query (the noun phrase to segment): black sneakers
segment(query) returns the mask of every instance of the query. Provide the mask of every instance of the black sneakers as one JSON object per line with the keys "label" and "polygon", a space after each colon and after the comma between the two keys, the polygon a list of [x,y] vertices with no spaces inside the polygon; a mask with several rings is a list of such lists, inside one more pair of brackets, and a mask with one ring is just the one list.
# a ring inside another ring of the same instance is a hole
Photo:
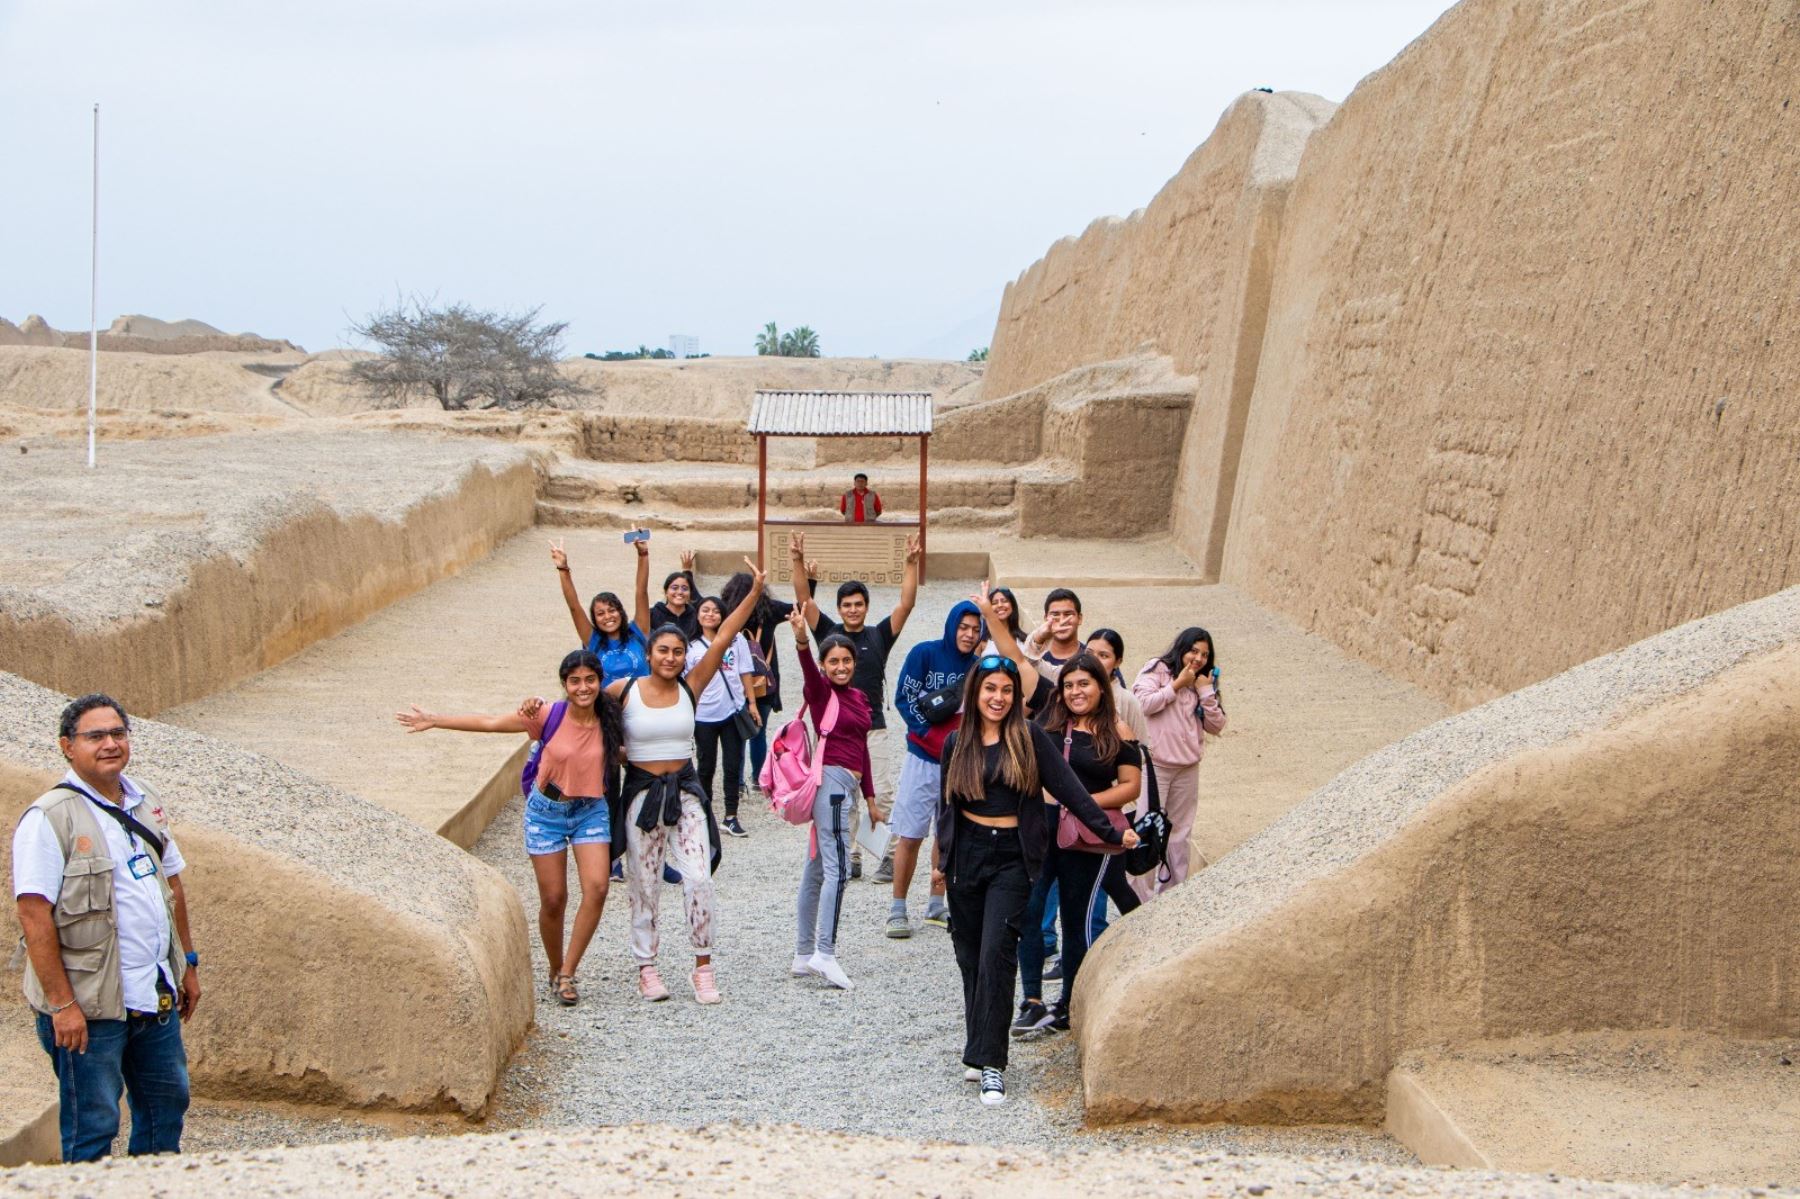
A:
{"label": "black sneakers", "polygon": [[1004,1103],[1006,1098],[1004,1075],[1000,1069],[984,1068],[981,1072],[980,1098],[982,1103],[990,1106]]}
{"label": "black sneakers", "polygon": [[1021,1004],[1019,1014],[1011,1026],[1011,1035],[1015,1038],[1023,1038],[1034,1034],[1050,1026],[1054,1016],[1042,1002],[1026,1001]]}
{"label": "black sneakers", "polygon": [[723,829],[731,836],[740,838],[747,837],[748,833],[742,826],[737,816],[732,815],[726,817],[722,823]]}
{"label": "black sneakers", "polygon": [[1052,1010],[1048,1027],[1051,1032],[1066,1032],[1070,1030],[1070,1017],[1067,1008],[1060,1005]]}

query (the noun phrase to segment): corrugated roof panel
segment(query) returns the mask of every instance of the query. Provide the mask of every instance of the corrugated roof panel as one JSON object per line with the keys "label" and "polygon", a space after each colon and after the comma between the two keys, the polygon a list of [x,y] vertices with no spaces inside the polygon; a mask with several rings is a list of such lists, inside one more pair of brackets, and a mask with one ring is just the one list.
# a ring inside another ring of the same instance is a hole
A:
{"label": "corrugated roof panel", "polygon": [[751,434],[810,436],[924,436],[932,432],[933,406],[931,393],[792,391],[759,390],[754,395],[749,425]]}

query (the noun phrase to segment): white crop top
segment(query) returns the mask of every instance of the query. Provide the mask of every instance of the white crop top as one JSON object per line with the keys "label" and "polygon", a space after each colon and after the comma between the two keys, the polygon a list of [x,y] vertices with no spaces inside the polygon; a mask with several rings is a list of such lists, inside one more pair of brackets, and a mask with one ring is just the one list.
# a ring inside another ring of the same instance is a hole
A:
{"label": "white crop top", "polygon": [[692,751],[695,722],[695,712],[692,696],[685,684],[680,685],[676,703],[665,708],[652,707],[644,703],[639,687],[634,684],[629,687],[623,709],[623,721],[626,758],[631,762],[679,761],[688,759]]}

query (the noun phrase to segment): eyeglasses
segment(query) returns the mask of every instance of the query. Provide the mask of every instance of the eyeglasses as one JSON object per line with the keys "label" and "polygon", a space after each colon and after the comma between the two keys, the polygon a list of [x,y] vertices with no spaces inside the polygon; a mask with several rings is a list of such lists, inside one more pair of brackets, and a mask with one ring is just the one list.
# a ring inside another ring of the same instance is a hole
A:
{"label": "eyeglasses", "polygon": [[109,740],[124,742],[129,740],[130,733],[126,727],[121,726],[113,728],[76,732],[75,737],[85,741],[89,744],[97,746]]}
{"label": "eyeglasses", "polygon": [[977,669],[982,671],[1003,670],[1016,676],[1018,675],[1018,668],[1012,659],[1001,655],[985,655],[977,663]]}

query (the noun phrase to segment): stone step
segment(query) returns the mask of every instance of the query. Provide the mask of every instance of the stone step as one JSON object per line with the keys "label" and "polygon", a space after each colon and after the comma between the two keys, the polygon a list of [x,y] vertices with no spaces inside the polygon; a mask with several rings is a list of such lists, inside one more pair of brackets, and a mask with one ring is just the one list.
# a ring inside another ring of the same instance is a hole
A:
{"label": "stone step", "polygon": [[1388,1076],[1387,1130],[1429,1165],[1561,1174],[1620,1181],[1741,1186],[1793,1185],[1800,1171],[1800,1036],[1771,1042],[1729,1040],[1704,1034],[1660,1031],[1568,1034],[1489,1042],[1411,1055]]}
{"label": "stone step", "polygon": [[[757,521],[755,501],[734,509],[705,509],[658,504],[558,500],[547,493],[537,504],[537,523],[550,526],[625,529],[641,526],[655,529],[755,531]],[[931,528],[1009,530],[1016,526],[1017,509],[1009,505],[989,507],[934,507],[931,514]],[[825,507],[807,508],[771,505],[771,514],[786,519],[830,521],[839,518],[834,508]],[[888,518],[898,522],[916,521],[916,512],[889,510]]]}
{"label": "stone step", "polygon": [[[696,470],[692,464],[675,464],[687,469],[647,468],[640,464],[621,466],[584,462],[564,462],[546,479],[541,497],[557,503],[576,504],[592,502],[673,506],[682,509],[753,509],[757,501],[756,471],[736,465],[722,470]],[[1042,477],[1045,472],[979,469],[933,472],[927,484],[934,511],[941,508],[990,508],[1014,504],[1020,479]],[[797,510],[814,509],[832,512],[851,481],[836,470],[816,472],[769,472],[769,508],[791,515]],[[917,474],[909,477],[871,480],[889,512],[918,508]]]}

